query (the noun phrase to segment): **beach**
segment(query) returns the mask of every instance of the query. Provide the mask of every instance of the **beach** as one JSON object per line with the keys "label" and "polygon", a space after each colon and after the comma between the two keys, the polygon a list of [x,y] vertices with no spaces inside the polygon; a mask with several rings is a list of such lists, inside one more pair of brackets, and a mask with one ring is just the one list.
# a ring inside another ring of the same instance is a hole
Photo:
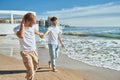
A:
{"label": "beach", "polygon": [[[79,61],[69,58],[67,55],[60,53],[59,58],[56,63],[57,63],[58,66],[64,69],[65,68],[73,70],[79,72],[83,77],[84,75],[85,80],[120,80],[120,75],[119,77],[120,71],[117,71],[109,69],[98,67],[89,65]],[[38,50],[45,53],[40,53],[40,54],[39,58],[41,62],[47,65],[47,63],[49,59],[49,54],[45,54],[49,52],[47,51],[49,50],[43,49]],[[76,80],[78,80],[77,78]]]}
{"label": "beach", "polygon": [[[56,63],[59,71],[55,73],[51,71],[48,67],[49,56],[48,49],[37,45],[39,57],[39,69],[36,74],[35,76],[35,80],[120,80],[120,75],[119,77],[120,71],[118,71],[101,67],[99,67],[93,66],[77,60],[71,58],[63,52],[60,52],[59,54],[59,58],[58,58]],[[1,40],[0,47],[1,45],[0,60],[0,80],[25,80],[25,68],[22,62],[21,57],[19,53],[19,45],[18,40],[15,36],[11,35],[10,36],[2,37],[1,36],[0,42]],[[11,56],[10,52],[13,52]],[[12,50],[14,51],[11,51]]]}
{"label": "beach", "polygon": [[[5,56],[0,54],[0,62],[1,60],[0,65],[0,80],[25,80],[24,76],[25,78],[25,75],[26,71],[24,66],[22,62],[22,60],[16,59],[11,57]],[[39,67],[41,68],[36,72],[35,79],[36,80],[84,80],[82,76],[80,76],[80,74],[76,71],[68,69],[59,68],[59,72],[55,72],[57,73],[50,71],[52,70],[47,67],[47,66],[40,64],[43,65]]]}

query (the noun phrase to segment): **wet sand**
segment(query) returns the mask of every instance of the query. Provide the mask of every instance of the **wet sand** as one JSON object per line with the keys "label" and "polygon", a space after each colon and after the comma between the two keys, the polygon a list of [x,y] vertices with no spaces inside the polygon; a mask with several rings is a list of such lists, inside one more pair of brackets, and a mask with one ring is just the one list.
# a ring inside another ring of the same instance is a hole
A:
{"label": "wet sand", "polygon": [[[117,71],[109,69],[98,67],[89,65],[79,61],[75,60],[72,59],[68,57],[68,56],[61,53],[60,52],[58,60],[56,62],[58,67],[60,67],[64,69],[71,69],[80,73],[80,75],[84,76],[85,80],[120,80],[120,71]],[[40,62],[46,64],[46,66],[49,59],[49,54],[47,49],[39,48],[38,53],[39,51],[39,60]]]}

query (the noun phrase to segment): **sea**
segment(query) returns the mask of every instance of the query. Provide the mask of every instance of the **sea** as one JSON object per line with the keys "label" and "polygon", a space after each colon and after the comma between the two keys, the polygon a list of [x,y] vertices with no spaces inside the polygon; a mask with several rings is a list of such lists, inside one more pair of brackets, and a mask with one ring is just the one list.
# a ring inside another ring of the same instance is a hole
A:
{"label": "sea", "polygon": [[[83,62],[90,65],[95,66],[102,67],[115,70],[120,71],[120,28],[119,26],[107,27],[83,27],[77,26],[79,27],[68,27],[60,28],[61,30],[61,34],[63,42],[65,46],[65,47],[63,50],[60,45],[60,53],[65,54],[69,57],[76,60]],[[39,39],[38,41],[39,45],[43,45],[47,47],[47,37],[44,39]],[[40,33],[41,32],[44,32],[48,29],[46,28],[39,28]]]}

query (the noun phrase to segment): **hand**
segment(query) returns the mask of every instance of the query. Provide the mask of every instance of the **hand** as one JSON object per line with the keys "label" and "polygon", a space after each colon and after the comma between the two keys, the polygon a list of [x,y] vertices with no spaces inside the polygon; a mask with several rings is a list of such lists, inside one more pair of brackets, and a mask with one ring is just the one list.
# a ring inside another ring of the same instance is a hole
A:
{"label": "hand", "polygon": [[23,18],[21,23],[25,24],[23,23],[25,23],[25,19]]}
{"label": "hand", "polygon": [[40,38],[44,38],[45,37],[43,33],[39,34]]}
{"label": "hand", "polygon": [[24,27],[25,21],[25,20],[23,16],[21,23],[21,27]]}
{"label": "hand", "polygon": [[65,48],[64,44],[62,44],[62,48]]}

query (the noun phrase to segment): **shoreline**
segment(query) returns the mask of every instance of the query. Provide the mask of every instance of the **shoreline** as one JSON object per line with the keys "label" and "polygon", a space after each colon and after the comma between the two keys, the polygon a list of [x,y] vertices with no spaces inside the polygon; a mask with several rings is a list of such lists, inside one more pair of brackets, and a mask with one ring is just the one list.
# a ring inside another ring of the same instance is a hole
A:
{"label": "shoreline", "polygon": [[[69,58],[68,55],[67,55],[63,53],[59,53],[59,57],[56,62],[56,63],[58,67],[59,70],[60,68],[60,74],[55,74],[50,72],[50,75],[49,72],[42,73],[38,73],[37,76],[40,76],[41,76],[43,80],[47,80],[49,79],[45,78],[47,74],[51,79],[51,76],[56,76],[55,80],[57,79],[60,80],[70,80],[70,77],[69,79],[67,78],[68,79],[64,78],[64,79],[62,78],[69,75],[69,72],[72,77],[72,74],[75,79],[71,79],[74,80],[78,80],[81,78],[84,80],[120,80],[120,75],[119,77],[120,71],[117,71],[105,68],[93,66],[90,65],[74,59]],[[7,58],[4,59],[3,57],[1,58],[0,56],[0,61],[4,60],[2,61],[4,62],[0,62],[1,67],[0,65],[0,69],[2,72],[2,69],[10,70],[15,69],[16,71],[16,68],[18,72],[24,72],[25,69],[24,66],[21,61],[17,59],[13,59],[13,58],[9,60],[8,54],[9,56],[10,49],[2,49],[1,47],[0,54],[2,51],[2,53],[7,55]],[[0,46],[3,47],[11,47],[15,48],[13,50],[13,57],[17,58],[19,58],[15,56],[19,56],[20,59],[21,57],[19,53],[19,46],[18,42],[19,43],[17,38],[13,36],[7,36],[5,37],[4,37],[0,39],[1,41]],[[39,60],[40,64],[39,66],[44,68],[44,67],[48,66],[49,56],[49,54],[48,49],[41,47],[43,48],[39,48],[39,43],[37,49],[38,47]],[[19,74],[15,73],[13,76],[13,74],[7,75],[9,74],[2,76],[4,75],[0,76],[0,78],[3,77],[3,79],[0,79],[1,80],[14,80],[14,77],[16,78],[15,80],[21,80],[21,78],[24,79],[24,77],[25,73]],[[20,78],[18,79],[14,76],[16,75]],[[12,77],[12,79],[8,79],[11,77]],[[6,43],[6,41],[8,42],[10,43]],[[6,61],[5,63],[4,61],[5,59]],[[63,74],[60,76],[58,75]],[[2,65],[3,68],[1,68]],[[67,75],[66,73],[67,70]],[[61,73],[63,72],[64,74]],[[75,73],[76,75],[73,74]],[[40,77],[36,77],[38,78]],[[78,77],[79,79],[77,79]],[[22,77],[19,77],[20,76]],[[42,77],[43,76],[45,77]],[[80,77],[81,76],[83,77]]]}
{"label": "shoreline", "polygon": [[[65,49],[61,50],[60,48],[60,52],[66,55],[72,59],[88,64],[93,66],[104,67],[104,68],[113,70],[120,71],[120,62],[119,55],[120,49],[119,51],[120,46],[119,46],[120,44],[119,40],[113,39],[96,38],[85,37],[86,38],[81,37],[71,36],[67,36],[63,35],[63,41],[65,45]],[[41,40],[37,42],[38,46],[40,46],[41,45],[46,47],[47,45],[47,41],[44,41],[47,39],[42,39],[44,40]],[[43,44],[40,44],[41,43]]]}
{"label": "shoreline", "polygon": [[[57,66],[63,68],[71,69],[77,71],[82,75],[86,77],[86,80],[120,80],[120,75],[119,77],[120,71],[117,71],[113,70],[100,67],[92,66],[82,62],[69,58],[67,55],[60,53],[59,57],[56,62]],[[45,53],[41,53],[39,52],[39,53],[40,57],[39,55],[40,62],[46,64],[46,66],[49,59],[49,54],[47,49],[41,49],[41,47],[39,51],[44,52]]]}

